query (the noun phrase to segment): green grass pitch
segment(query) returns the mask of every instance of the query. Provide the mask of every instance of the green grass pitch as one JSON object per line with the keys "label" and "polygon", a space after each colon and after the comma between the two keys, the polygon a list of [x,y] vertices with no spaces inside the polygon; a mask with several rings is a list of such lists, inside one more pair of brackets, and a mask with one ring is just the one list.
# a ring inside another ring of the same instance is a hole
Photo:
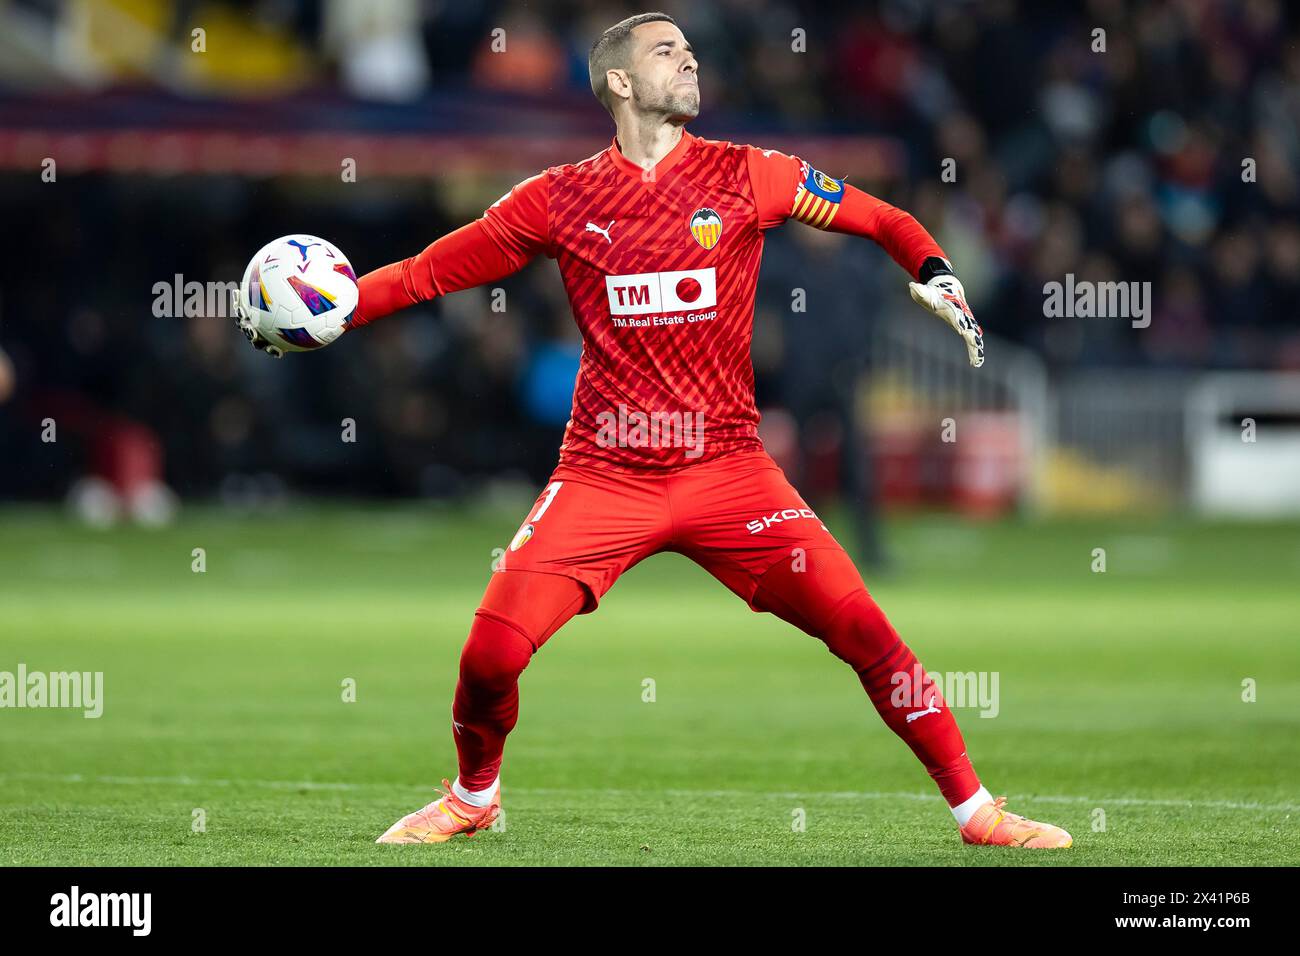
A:
{"label": "green grass pitch", "polygon": [[[96,721],[71,710],[0,709],[0,863],[7,865],[407,864],[1274,865],[1300,861],[1300,525],[1194,524],[1170,519],[971,524],[942,516],[896,520],[887,529],[899,573],[867,584],[929,670],[998,672],[999,714],[957,711],[977,771],[1011,809],[1061,824],[1076,836],[1073,850],[1049,853],[966,848],[923,769],[873,712],[853,673],[813,639],[747,607],[685,558],[661,554],[629,572],[594,614],[574,619],[533,661],[522,680],[522,718],[506,749],[503,829],[441,846],[375,846],[374,838],[456,772],[448,718],[459,650],[497,548],[511,537],[526,505],[502,511],[336,505],[252,521],[192,508],[169,530],[87,531],[50,510],[0,510],[0,671],[103,671],[104,715]],[[1092,573],[1093,548],[1106,548],[1106,573]],[[206,573],[192,571],[192,549],[205,549]],[[1245,680],[1255,681],[1257,700],[1242,701]],[[347,678],[355,681],[356,702],[342,700]]]}

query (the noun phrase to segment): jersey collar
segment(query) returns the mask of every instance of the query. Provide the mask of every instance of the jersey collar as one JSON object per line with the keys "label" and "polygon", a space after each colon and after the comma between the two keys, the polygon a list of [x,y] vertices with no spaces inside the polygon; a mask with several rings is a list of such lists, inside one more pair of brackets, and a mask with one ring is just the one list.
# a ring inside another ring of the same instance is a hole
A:
{"label": "jersey collar", "polygon": [[[679,141],[655,166],[652,176],[647,177],[647,182],[652,182],[663,175],[680,160],[691,147],[697,138],[683,128]],[[609,151],[613,163],[627,174],[639,178],[645,175],[643,168],[623,155],[619,147],[616,134],[612,139]]]}

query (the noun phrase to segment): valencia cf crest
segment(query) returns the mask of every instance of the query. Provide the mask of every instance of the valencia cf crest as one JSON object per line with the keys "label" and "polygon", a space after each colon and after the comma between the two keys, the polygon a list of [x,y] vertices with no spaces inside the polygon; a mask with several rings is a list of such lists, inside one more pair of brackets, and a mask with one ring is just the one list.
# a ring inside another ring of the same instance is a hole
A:
{"label": "valencia cf crest", "polygon": [[817,170],[813,170],[814,181],[821,191],[828,195],[832,195],[841,191],[842,187],[842,183]]}
{"label": "valencia cf crest", "polygon": [[720,239],[723,227],[720,215],[712,209],[705,207],[696,210],[691,216],[689,225],[691,233],[699,244],[706,250],[712,249]]}
{"label": "valencia cf crest", "polygon": [[532,523],[527,523],[520,528],[510,545],[510,551],[517,551],[530,540],[534,532],[534,527]]}

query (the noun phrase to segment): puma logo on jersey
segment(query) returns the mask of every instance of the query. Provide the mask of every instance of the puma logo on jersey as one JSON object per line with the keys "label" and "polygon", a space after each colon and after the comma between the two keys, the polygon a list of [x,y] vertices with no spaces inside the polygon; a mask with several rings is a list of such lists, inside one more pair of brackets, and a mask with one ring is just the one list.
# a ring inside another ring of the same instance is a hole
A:
{"label": "puma logo on jersey", "polygon": [[617,220],[611,220],[607,226],[602,228],[591,222],[586,223],[585,231],[598,233],[604,236],[611,245],[612,241],[609,232]]}
{"label": "puma logo on jersey", "polygon": [[716,274],[714,267],[702,269],[605,277],[611,316],[642,315],[712,308],[717,305]]}

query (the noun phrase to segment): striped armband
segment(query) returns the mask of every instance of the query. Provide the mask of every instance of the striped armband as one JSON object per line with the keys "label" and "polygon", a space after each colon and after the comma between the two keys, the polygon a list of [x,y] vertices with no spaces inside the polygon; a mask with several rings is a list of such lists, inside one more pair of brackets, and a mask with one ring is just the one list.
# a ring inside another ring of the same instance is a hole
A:
{"label": "striped armband", "polygon": [[811,167],[805,162],[802,169],[803,177],[796,192],[791,218],[824,230],[834,218],[844,194],[844,181],[835,179]]}

